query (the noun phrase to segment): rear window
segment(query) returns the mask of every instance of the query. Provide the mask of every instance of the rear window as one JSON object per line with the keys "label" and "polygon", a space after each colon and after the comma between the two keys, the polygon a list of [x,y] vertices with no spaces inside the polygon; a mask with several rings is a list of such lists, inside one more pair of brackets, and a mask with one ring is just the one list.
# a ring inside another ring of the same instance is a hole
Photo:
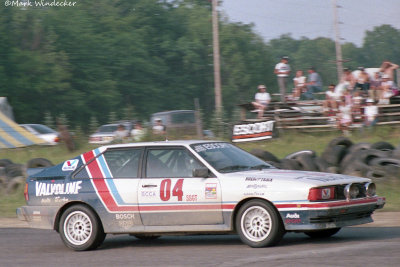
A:
{"label": "rear window", "polygon": [[195,117],[194,112],[188,112],[184,113],[176,113],[171,115],[171,122],[175,124],[196,123],[195,122]]}

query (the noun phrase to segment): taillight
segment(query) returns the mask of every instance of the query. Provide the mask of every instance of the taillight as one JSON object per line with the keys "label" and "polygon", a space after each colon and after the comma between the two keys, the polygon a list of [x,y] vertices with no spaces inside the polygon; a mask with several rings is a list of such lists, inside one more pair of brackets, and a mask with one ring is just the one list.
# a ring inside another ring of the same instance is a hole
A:
{"label": "taillight", "polygon": [[25,183],[24,194],[24,196],[27,203],[29,200],[28,187],[28,183]]}
{"label": "taillight", "polygon": [[322,188],[311,188],[309,192],[308,199],[310,201],[318,201],[331,200],[335,199],[335,187],[324,187]]}
{"label": "taillight", "polygon": [[58,136],[54,138],[54,142],[58,143],[59,141],[60,143],[60,138]]}

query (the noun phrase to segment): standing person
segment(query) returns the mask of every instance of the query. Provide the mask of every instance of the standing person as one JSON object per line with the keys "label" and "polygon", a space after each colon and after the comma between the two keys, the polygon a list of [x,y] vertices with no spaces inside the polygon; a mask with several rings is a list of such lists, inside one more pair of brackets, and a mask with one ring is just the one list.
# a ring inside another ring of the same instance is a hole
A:
{"label": "standing person", "polygon": [[344,84],[346,89],[351,91],[352,92],[355,85],[356,80],[355,79],[350,69],[348,68],[344,68],[343,72],[343,76],[341,78],[341,83],[343,83]]}
{"label": "standing person", "polygon": [[335,85],[330,83],[328,91],[326,91],[326,95],[325,100],[323,103],[323,108],[324,116],[328,116],[332,114],[336,114],[338,106],[338,101],[341,99],[334,93]]}
{"label": "standing person", "polygon": [[275,67],[274,73],[277,75],[279,88],[280,88],[281,100],[281,102],[286,102],[286,91],[287,81],[291,71],[290,66],[288,63],[289,58],[287,56],[283,56],[280,61]]}
{"label": "standing person", "polygon": [[121,142],[125,141],[129,134],[129,131],[124,128],[126,127],[122,124],[119,124],[116,131],[114,131],[115,139],[116,142]]}
{"label": "standing person", "polygon": [[360,71],[355,79],[354,93],[359,87],[362,91],[363,95],[367,95],[370,87],[370,78],[368,74],[363,67],[359,67],[359,69]]}
{"label": "standing person", "polygon": [[391,79],[390,81],[390,75],[386,74],[383,74],[382,77],[382,81],[381,86],[382,90],[380,91],[380,95],[378,104],[390,104],[390,98],[394,95],[392,90],[394,87],[394,83]]}
{"label": "standing person", "polygon": [[294,86],[294,90],[292,98],[294,100],[299,100],[300,97],[303,92],[306,88],[306,78],[303,74],[303,72],[302,70],[298,70],[297,72],[296,70],[296,75],[294,79],[293,77]]}
{"label": "standing person", "polygon": [[382,82],[379,71],[374,73],[374,78],[372,79],[370,83],[369,98],[373,99],[375,101],[379,100],[381,94],[382,86],[381,88]]}
{"label": "standing person", "polygon": [[364,125],[368,127],[372,127],[373,126],[377,123],[378,117],[378,108],[375,104],[375,101],[372,99],[367,99],[366,104],[367,102],[367,106],[364,107]]}
{"label": "standing person", "polygon": [[399,65],[393,63],[388,61],[384,61],[381,66],[380,69],[380,71],[384,74],[389,75],[389,79],[392,80],[394,79],[394,70],[400,67],[399,66]]}
{"label": "standing person", "polygon": [[308,71],[309,75],[308,74],[308,79],[306,84],[307,88],[307,90],[303,95],[306,99],[310,99],[312,100],[314,99],[314,95],[313,94],[317,92],[321,92],[322,90],[322,80],[319,74],[317,73],[315,68],[314,67],[310,67]]}
{"label": "standing person", "polygon": [[160,118],[156,118],[155,120],[155,124],[152,128],[153,134],[162,135],[166,133],[166,126],[164,125],[163,124],[161,119]]}
{"label": "standing person", "polygon": [[349,136],[350,135],[349,128],[351,126],[352,122],[352,110],[350,105],[346,105],[346,102],[344,98],[343,97],[341,102],[339,102],[339,112],[337,115],[337,125],[339,129],[340,130],[341,130],[345,136]]}
{"label": "standing person", "polygon": [[258,118],[262,118],[264,113],[264,110],[266,110],[271,100],[270,94],[266,92],[266,86],[264,85],[259,85],[258,87],[259,93],[258,91],[255,95],[255,100],[256,101],[252,102],[253,106],[257,109],[258,113]]}
{"label": "standing person", "polygon": [[132,136],[134,141],[138,142],[142,140],[145,134],[145,130],[143,129],[140,121],[137,121],[135,124],[134,128],[131,131],[131,136]]}

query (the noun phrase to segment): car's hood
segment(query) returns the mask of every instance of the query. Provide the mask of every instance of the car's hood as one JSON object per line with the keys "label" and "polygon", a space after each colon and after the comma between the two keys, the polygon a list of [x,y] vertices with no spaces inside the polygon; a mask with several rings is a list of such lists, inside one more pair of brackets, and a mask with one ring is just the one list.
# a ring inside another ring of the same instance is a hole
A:
{"label": "car's hood", "polygon": [[339,174],[325,173],[319,172],[314,172],[291,170],[269,169],[259,170],[228,173],[222,175],[231,178],[237,177],[244,178],[248,181],[255,181],[253,182],[262,181],[268,179],[273,180],[277,182],[276,180],[283,182],[297,183],[308,184],[314,186],[321,186],[337,184],[360,183],[366,182],[370,182],[370,179],[351,176]]}

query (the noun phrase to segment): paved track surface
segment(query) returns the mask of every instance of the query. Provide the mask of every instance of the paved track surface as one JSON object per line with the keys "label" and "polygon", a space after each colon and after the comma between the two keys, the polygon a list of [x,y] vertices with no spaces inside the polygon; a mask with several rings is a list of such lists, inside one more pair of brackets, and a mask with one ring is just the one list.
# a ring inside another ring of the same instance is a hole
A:
{"label": "paved track surface", "polygon": [[74,252],[66,248],[55,231],[23,228],[0,228],[0,266],[131,266],[295,266],[399,266],[400,260],[400,227],[351,227],[342,229],[336,236],[322,240],[313,240],[302,234],[287,233],[279,246],[268,248],[254,249],[242,244],[237,235],[183,236],[166,236],[148,243],[126,235],[113,236],[109,235],[101,247],[95,251],[83,252]]}

